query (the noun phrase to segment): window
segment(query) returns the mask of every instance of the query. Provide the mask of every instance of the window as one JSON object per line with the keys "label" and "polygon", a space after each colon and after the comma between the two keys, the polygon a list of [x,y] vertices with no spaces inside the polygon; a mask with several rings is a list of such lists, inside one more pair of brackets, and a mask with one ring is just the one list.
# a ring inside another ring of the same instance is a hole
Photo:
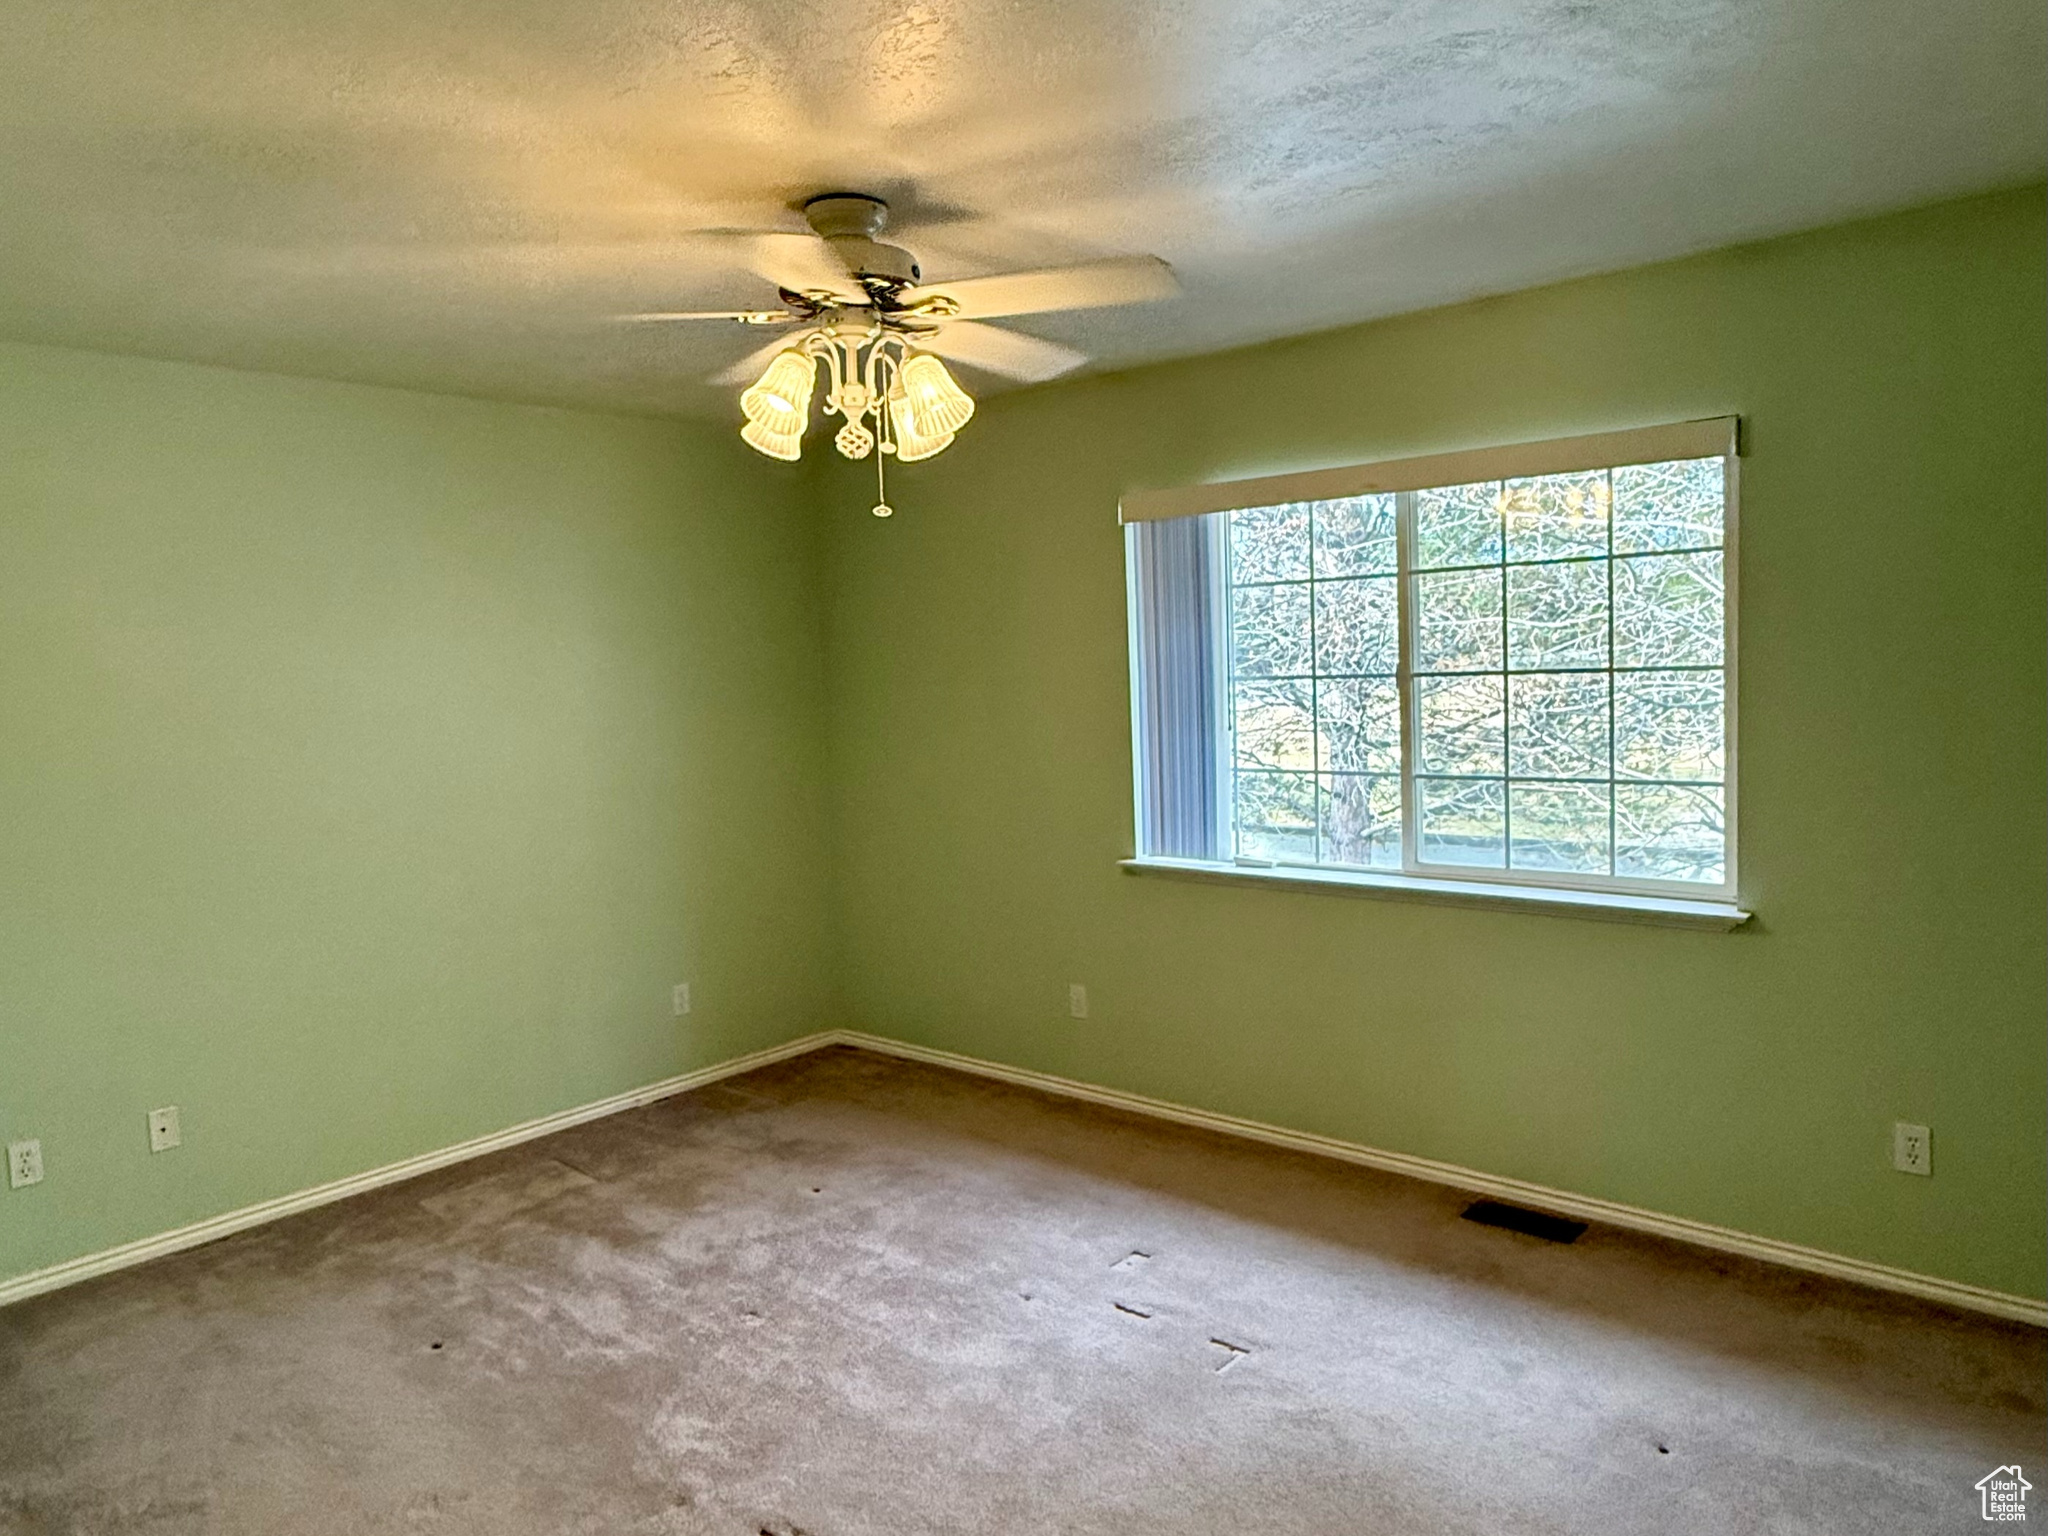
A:
{"label": "window", "polygon": [[[1725,421],[1126,498],[1167,512],[1129,522],[1140,857],[1713,898],[1733,895],[1731,647],[1733,424]],[[1173,516],[1191,497],[1221,504]]]}

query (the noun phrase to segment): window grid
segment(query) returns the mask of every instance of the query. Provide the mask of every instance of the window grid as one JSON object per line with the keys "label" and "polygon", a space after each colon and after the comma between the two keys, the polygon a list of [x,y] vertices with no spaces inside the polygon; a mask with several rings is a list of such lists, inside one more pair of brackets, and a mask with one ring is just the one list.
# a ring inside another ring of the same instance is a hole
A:
{"label": "window grid", "polygon": [[[1326,864],[1326,814],[1332,809],[1324,793],[1341,781],[1398,780],[1401,772],[1342,768],[1326,753],[1325,682],[1384,682],[1400,687],[1398,671],[1325,670],[1320,664],[1324,636],[1318,592],[1335,584],[1374,581],[1392,582],[1398,599],[1400,578],[1398,560],[1392,565],[1325,574],[1317,502],[1298,503],[1305,517],[1304,537],[1306,561],[1300,576],[1245,580],[1235,578],[1233,555],[1225,545],[1233,624],[1237,610],[1235,594],[1242,591],[1296,589],[1304,594],[1307,631],[1307,671],[1261,671],[1251,679],[1239,677],[1234,634],[1230,651],[1229,686],[1233,704],[1230,724],[1233,741],[1230,757],[1233,804],[1241,803],[1237,788],[1244,773],[1299,782],[1309,797],[1307,834],[1312,862]],[[1307,692],[1310,751],[1306,769],[1245,764],[1235,742],[1239,683],[1247,681],[1260,685],[1291,683],[1302,685]],[[1242,819],[1232,814],[1231,831],[1233,857],[1245,858]]]}
{"label": "window grid", "polygon": [[[1609,493],[1606,529],[1607,676],[1607,834],[1608,874],[1614,874],[1618,866],[1618,816],[1616,718],[1615,560],[1614,533],[1616,513],[1611,469],[1605,477]],[[1504,718],[1505,749],[1508,755],[1504,767],[1513,768],[1512,713]],[[1512,865],[1512,841],[1507,846],[1508,864]]]}
{"label": "window grid", "polygon": [[[1308,782],[1308,847],[1313,863],[1326,864],[1326,789],[1343,780],[1386,779],[1390,774],[1337,767],[1322,716],[1326,682],[1393,680],[1399,700],[1400,868],[1410,873],[1585,887],[1698,891],[1732,887],[1733,742],[1732,647],[1733,476],[1723,464],[1720,543],[1681,542],[1625,551],[1617,550],[1617,505],[1612,470],[1597,473],[1606,493],[1605,522],[1598,553],[1513,558],[1507,510],[1509,481],[1491,482],[1497,559],[1424,566],[1419,560],[1414,491],[1396,496],[1394,569],[1324,575],[1317,502],[1296,503],[1306,516],[1306,565],[1304,575],[1238,581],[1234,548],[1225,555],[1231,614],[1230,677],[1233,808],[1241,804],[1237,789],[1246,771]],[[1306,597],[1308,644],[1305,672],[1259,672],[1256,682],[1305,684],[1308,696],[1309,771],[1246,766],[1239,748],[1237,591],[1299,587]],[[1618,664],[1616,575],[1626,562],[1707,554],[1721,558],[1723,654],[1719,663]],[[1721,778],[1709,780],[1624,775],[1619,760],[1619,679],[1647,673],[1717,675],[1722,679]],[[1599,562],[1603,567],[1606,607],[1603,636],[1606,665],[1514,665],[1510,572]],[[1620,790],[1627,787],[1720,791],[1722,876],[1719,882],[1620,874]],[[1515,772],[1515,678],[1537,675],[1605,676],[1605,769],[1600,777]],[[1497,571],[1499,666],[1417,671],[1418,577]],[[1515,785],[1584,785],[1603,789],[1606,799],[1605,870],[1550,869],[1515,864],[1514,811]],[[1424,770],[1419,678],[1496,677],[1500,679],[1499,774]],[[1319,585],[1391,575],[1396,584],[1397,673],[1323,670]],[[1500,785],[1499,863],[1474,865],[1423,859],[1423,781]],[[1232,854],[1244,858],[1244,819],[1232,809]]]}
{"label": "window grid", "polygon": [[[1500,516],[1501,561],[1499,583],[1501,618],[1500,624],[1501,688],[1501,727],[1502,867],[1511,866],[1514,845],[1512,780],[1509,775],[1513,760],[1512,703],[1509,692],[1506,670],[1511,659],[1510,640],[1506,518],[1503,510]],[[1422,844],[1418,843],[1414,852],[1415,861],[1420,862]]]}
{"label": "window grid", "polygon": [[1319,665],[1318,633],[1316,507],[1310,502],[1307,511],[1307,529],[1308,573],[1306,585],[1309,638],[1311,757],[1312,772],[1310,783],[1311,825],[1315,863],[1323,863],[1322,832],[1322,754],[1323,736],[1319,694],[1316,675]]}

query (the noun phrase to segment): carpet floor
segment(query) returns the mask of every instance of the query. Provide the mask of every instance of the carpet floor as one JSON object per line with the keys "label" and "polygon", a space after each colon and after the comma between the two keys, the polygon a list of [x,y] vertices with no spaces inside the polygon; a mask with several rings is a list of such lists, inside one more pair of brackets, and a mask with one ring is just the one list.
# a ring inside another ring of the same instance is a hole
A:
{"label": "carpet floor", "polygon": [[1984,1529],[1973,1484],[2001,1464],[2046,1465],[2048,1352],[2040,1332],[1597,1226],[1568,1246],[1459,1219],[1466,1200],[1444,1189],[843,1048],[825,1051],[0,1311],[0,1531],[90,1536],[135,1533],[820,1536],[1438,1533],[1935,1533]]}

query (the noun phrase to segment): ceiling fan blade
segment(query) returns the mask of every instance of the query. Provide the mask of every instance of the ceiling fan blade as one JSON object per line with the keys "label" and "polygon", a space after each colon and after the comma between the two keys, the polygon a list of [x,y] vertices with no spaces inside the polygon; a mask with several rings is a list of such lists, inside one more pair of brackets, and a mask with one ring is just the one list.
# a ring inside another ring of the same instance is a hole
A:
{"label": "ceiling fan blade", "polygon": [[1109,259],[1067,267],[1027,271],[929,284],[904,294],[906,305],[942,295],[957,304],[959,316],[969,319],[1148,302],[1169,297],[1180,291],[1178,282],[1168,264],[1152,255]]}
{"label": "ceiling fan blade", "polygon": [[1042,382],[1070,372],[1088,362],[1086,355],[1065,346],[998,327],[967,321],[951,321],[935,332],[917,337],[914,346],[945,358],[1025,382]]}
{"label": "ceiling fan blade", "polygon": [[866,291],[853,279],[831,243],[810,234],[769,233],[751,238],[746,263],[753,272],[781,288],[797,293],[829,293],[853,303],[867,303]]}
{"label": "ceiling fan blade", "polygon": [[709,377],[708,383],[724,386],[753,383],[765,369],[771,358],[794,344],[789,337],[778,337],[751,352],[726,368]]}
{"label": "ceiling fan blade", "polygon": [[756,311],[648,312],[612,316],[615,321],[626,323],[721,320],[761,326],[783,324],[797,321],[805,317],[787,310],[762,310]]}

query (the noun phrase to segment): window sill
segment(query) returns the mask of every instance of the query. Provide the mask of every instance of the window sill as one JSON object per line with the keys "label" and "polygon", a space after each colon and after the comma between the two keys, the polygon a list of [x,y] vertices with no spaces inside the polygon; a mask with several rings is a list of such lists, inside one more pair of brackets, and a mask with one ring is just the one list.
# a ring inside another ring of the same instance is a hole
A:
{"label": "window sill", "polygon": [[1221,884],[1261,885],[1293,890],[1516,910],[1718,931],[1729,931],[1747,922],[1752,914],[1729,902],[1418,877],[1393,873],[1254,867],[1154,857],[1122,859],[1118,866],[1129,873]]}

